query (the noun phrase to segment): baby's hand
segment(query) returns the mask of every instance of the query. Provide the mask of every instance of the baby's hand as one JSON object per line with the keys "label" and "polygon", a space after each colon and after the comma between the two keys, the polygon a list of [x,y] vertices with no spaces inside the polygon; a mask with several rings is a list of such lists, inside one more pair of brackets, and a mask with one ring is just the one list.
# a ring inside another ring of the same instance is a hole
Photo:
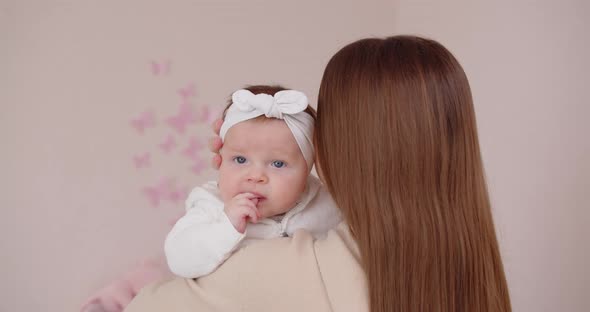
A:
{"label": "baby's hand", "polygon": [[255,223],[257,223],[261,215],[256,206],[258,199],[257,201],[256,195],[249,193],[241,193],[232,198],[228,204],[226,204],[224,210],[229,219],[237,231],[241,233],[244,233],[248,221]]}

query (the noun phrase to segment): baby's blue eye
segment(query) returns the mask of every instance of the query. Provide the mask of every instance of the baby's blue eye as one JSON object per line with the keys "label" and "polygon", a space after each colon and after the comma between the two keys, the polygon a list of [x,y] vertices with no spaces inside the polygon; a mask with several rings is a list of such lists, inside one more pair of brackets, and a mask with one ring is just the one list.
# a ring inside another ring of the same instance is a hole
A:
{"label": "baby's blue eye", "polygon": [[281,168],[285,166],[285,163],[282,161],[273,161],[272,164],[272,166],[277,168]]}
{"label": "baby's blue eye", "polygon": [[239,164],[244,164],[246,162],[246,158],[241,156],[237,156],[233,158],[234,162],[238,163]]}

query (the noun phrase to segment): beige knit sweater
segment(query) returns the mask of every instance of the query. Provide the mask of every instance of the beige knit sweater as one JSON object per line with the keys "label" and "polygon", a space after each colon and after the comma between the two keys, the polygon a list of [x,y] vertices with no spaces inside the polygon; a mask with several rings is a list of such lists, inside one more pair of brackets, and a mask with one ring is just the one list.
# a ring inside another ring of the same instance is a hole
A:
{"label": "beige knit sweater", "polygon": [[177,312],[228,311],[281,311],[348,311],[361,312],[368,311],[367,291],[364,273],[360,265],[357,247],[351,236],[347,226],[342,223],[328,234],[327,239],[315,240],[309,233],[302,230],[297,232],[290,238],[277,238],[250,245],[238,251],[214,272],[195,280],[178,278],[153,284],[144,288],[126,308],[125,312],[173,311]]}

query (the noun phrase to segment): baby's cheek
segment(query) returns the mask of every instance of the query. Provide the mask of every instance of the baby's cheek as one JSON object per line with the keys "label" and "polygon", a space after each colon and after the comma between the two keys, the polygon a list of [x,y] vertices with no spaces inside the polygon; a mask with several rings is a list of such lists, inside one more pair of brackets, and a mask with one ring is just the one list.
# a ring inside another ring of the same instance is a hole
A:
{"label": "baby's cheek", "polygon": [[302,193],[305,189],[307,181],[308,174],[302,174],[300,173],[291,183],[291,188],[295,189],[296,190],[300,193]]}
{"label": "baby's cheek", "polygon": [[220,196],[223,202],[226,202],[230,200],[233,196],[233,190],[234,188],[231,183],[231,180],[227,179],[228,178],[224,175],[220,174],[218,181],[218,189],[219,187]]}
{"label": "baby's cheek", "polygon": [[292,181],[289,183],[285,183],[282,187],[283,192],[281,192],[283,195],[284,200],[288,202],[289,205],[294,205],[295,203],[299,198],[304,190],[304,185],[302,186],[295,182],[296,181]]}
{"label": "baby's cheek", "polygon": [[225,187],[224,188],[220,182],[219,186],[219,190],[221,199],[224,203],[227,203],[229,199],[229,193]]}

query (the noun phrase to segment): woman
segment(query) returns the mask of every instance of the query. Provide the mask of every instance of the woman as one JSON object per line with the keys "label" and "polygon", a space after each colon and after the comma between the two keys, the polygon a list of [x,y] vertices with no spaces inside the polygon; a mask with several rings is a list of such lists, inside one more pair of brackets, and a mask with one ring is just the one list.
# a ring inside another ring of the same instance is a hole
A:
{"label": "woman", "polygon": [[345,221],[324,240],[314,241],[307,232],[297,232],[293,238],[264,241],[239,251],[214,273],[194,281],[178,279],[146,287],[131,304],[126,311],[373,311],[511,311],[509,296],[497,243],[483,171],[472,99],[467,78],[455,58],[437,42],[416,37],[398,36],[385,39],[364,39],[346,46],[333,56],[325,70],[319,93],[316,130],[317,167],[321,177],[343,214]]}

